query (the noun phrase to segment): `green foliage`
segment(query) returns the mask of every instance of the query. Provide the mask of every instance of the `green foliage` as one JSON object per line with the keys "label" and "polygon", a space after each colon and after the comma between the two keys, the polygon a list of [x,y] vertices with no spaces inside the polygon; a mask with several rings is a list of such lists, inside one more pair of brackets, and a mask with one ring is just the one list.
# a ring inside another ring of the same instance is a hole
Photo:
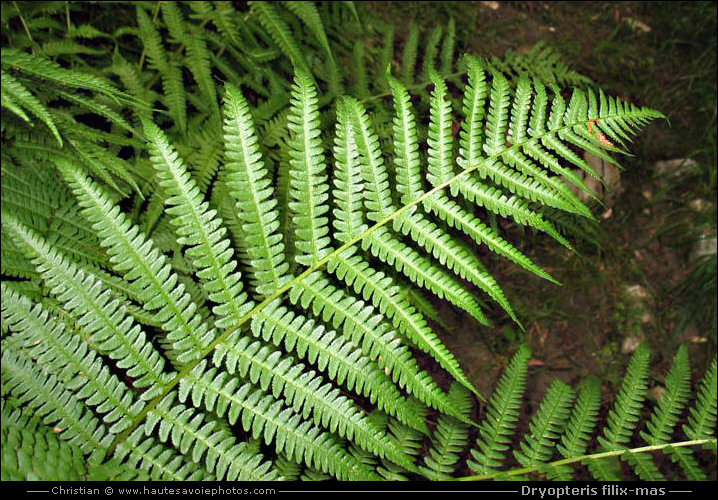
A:
{"label": "green foliage", "polygon": [[[662,114],[606,95],[563,67],[553,53],[539,48],[528,57],[489,61],[469,54],[457,60],[454,20],[423,37],[413,24],[395,63],[394,30],[363,16],[352,3],[251,2],[243,11],[226,2],[169,2],[114,6],[129,24],[118,27],[101,18],[93,27],[79,4],[20,4],[3,10],[3,24],[12,28],[3,51],[2,314],[2,476],[27,479],[117,478],[254,480],[293,479],[450,479],[468,466],[476,478],[535,473],[552,478],[571,479],[571,463],[584,460],[598,479],[614,464],[609,457],[586,455],[590,438],[602,430],[601,449],[627,459],[642,478],[660,473],[647,454],[629,448],[640,437],[678,462],[689,477],[706,477],[686,444],[715,445],[715,362],[705,378],[685,427],[688,444],[672,433],[690,396],[688,357],[681,349],[666,380],[667,396],[638,434],[650,363],[645,347],[634,356],[607,422],[597,422],[600,397],[595,382],[585,382],[573,407],[574,390],[560,381],[551,386],[516,447],[510,448],[519,422],[531,351],[521,345],[477,421],[472,410],[478,392],[432,322],[436,299],[468,312],[488,335],[489,317],[504,313],[520,321],[483,256],[505,257],[529,273],[554,280],[486,220],[498,215],[545,233],[570,248],[551,220],[555,210],[592,220],[593,214],[563,183],[577,180],[567,166],[591,170],[575,151],[621,152],[636,131]],[[524,469],[507,472],[506,459],[512,455]],[[437,372],[457,381],[446,393]],[[379,33],[383,45],[368,42]],[[351,88],[362,101],[343,93]]]}

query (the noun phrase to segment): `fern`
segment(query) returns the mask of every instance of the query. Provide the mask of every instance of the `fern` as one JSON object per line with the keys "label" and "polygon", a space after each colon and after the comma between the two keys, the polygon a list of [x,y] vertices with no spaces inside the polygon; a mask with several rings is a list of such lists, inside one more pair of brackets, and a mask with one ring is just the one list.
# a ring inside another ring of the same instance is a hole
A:
{"label": "fern", "polygon": [[[572,479],[572,463],[583,461],[602,479],[621,456],[644,478],[662,473],[643,451],[665,451],[692,478],[706,478],[695,445],[715,446],[715,363],[706,377],[684,428],[688,443],[672,433],[690,396],[687,356],[681,349],[666,380],[667,393],[640,434],[649,447],[633,446],[648,373],[647,351],[635,356],[607,423],[598,420],[599,396],[595,383],[584,383],[572,409],[573,389],[557,381],[548,391],[524,435],[516,436],[530,351],[521,346],[477,421],[474,417],[475,380],[463,371],[462,359],[444,346],[432,298],[444,299],[487,326],[495,304],[520,325],[520,320],[483,257],[504,257],[539,277],[554,279],[486,221],[498,215],[544,232],[571,248],[553,224],[557,211],[592,220],[591,211],[564,185],[561,176],[584,188],[567,164],[592,172],[576,151],[585,149],[608,159],[606,140],[612,155],[627,148],[634,133],[661,113],[617,100],[587,86],[542,47],[526,59],[509,56],[505,61],[455,57],[457,30],[453,19],[424,36],[413,24],[404,42],[398,78],[392,76],[395,28],[382,24],[382,46],[372,42],[375,25],[350,3],[317,6],[303,3],[167,2],[118,7],[131,24],[114,29],[86,23],[75,4],[17,11],[31,28],[3,49],[2,286],[3,473],[15,478],[220,480],[456,478],[468,466],[476,478],[535,474],[560,479]],[[456,381],[447,393],[433,374],[440,370]],[[460,133],[455,141],[456,102],[461,102]],[[588,450],[600,430],[602,450]],[[523,468],[506,470],[511,454]],[[357,61],[355,70],[342,73],[347,61]],[[361,101],[342,92],[353,87]]]}

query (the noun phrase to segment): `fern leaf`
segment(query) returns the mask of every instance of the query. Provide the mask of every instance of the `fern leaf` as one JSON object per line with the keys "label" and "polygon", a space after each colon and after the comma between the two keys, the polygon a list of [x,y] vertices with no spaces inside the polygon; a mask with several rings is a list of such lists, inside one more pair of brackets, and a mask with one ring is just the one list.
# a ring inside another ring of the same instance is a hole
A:
{"label": "fern leaf", "polygon": [[[609,413],[607,426],[604,431],[604,435],[597,438],[599,442],[606,450],[613,450],[620,449],[629,442],[634,428],[640,417],[640,412],[647,388],[647,381],[650,357],[650,353],[646,345],[642,344],[636,351],[631,360],[619,391],[613,408]],[[605,480],[603,468],[608,466],[608,470],[616,470],[618,465],[608,465],[608,462],[616,462],[615,459],[599,459],[587,463],[590,470],[599,480]],[[639,461],[634,459],[633,465],[638,467],[637,472],[643,468],[645,473],[651,475],[644,467],[651,467]],[[612,473],[608,478],[616,476]]]}
{"label": "fern leaf", "polygon": [[219,108],[216,97],[217,95],[216,88],[212,76],[212,69],[210,61],[212,55],[207,46],[207,44],[201,34],[190,34],[183,41],[186,47],[187,55],[187,63],[189,67],[201,93],[202,99],[210,103],[209,111],[219,113]]}
{"label": "fern leaf", "polygon": [[[24,86],[19,81],[9,74],[4,71],[0,71],[3,96],[3,105],[17,114],[27,122],[29,119],[22,109],[23,108],[41,120],[49,129],[60,145],[64,144],[62,138],[52,118],[48,109]],[[12,101],[7,101],[9,97]]]}
{"label": "fern leaf", "polygon": [[[325,278],[316,273],[299,282],[289,296],[294,304],[301,303],[304,308],[312,307],[314,314],[329,322],[349,340],[360,347],[365,355],[374,361],[391,376],[395,383],[423,401],[433,399],[438,400],[432,406],[446,406],[448,402],[439,402],[445,397],[436,384],[426,372],[420,372],[416,363],[408,349],[397,335],[388,328],[383,317],[372,307],[336,288]],[[422,432],[426,430],[426,423],[412,411],[402,411],[394,415],[403,423]]]}
{"label": "fern leaf", "polygon": [[[557,448],[560,454],[566,458],[584,455],[590,438],[596,425],[601,401],[600,384],[597,378],[589,378],[584,382],[567,424],[566,429]],[[566,466],[558,466],[549,471],[549,476],[562,480],[570,480],[572,476],[572,470]]]}
{"label": "fern leaf", "polygon": [[300,47],[292,36],[290,29],[272,5],[266,2],[257,2],[253,1],[249,2],[250,10],[253,14],[257,16],[259,22],[265,29],[280,49],[287,55],[295,67],[309,74],[309,67],[304,57]]}
{"label": "fern leaf", "polygon": [[319,115],[316,96],[317,92],[309,75],[297,70],[292,91],[291,109],[288,119],[288,126],[291,132],[289,141],[290,149],[290,196],[292,200],[289,204],[295,226],[297,254],[294,259],[301,265],[312,266],[329,254],[328,219],[324,216],[328,211],[328,189],[325,158],[322,150],[319,126]]}
{"label": "fern leaf", "polygon": [[240,385],[239,379],[227,377],[226,372],[217,373],[213,367],[203,374],[204,363],[200,363],[182,382],[180,389],[180,400],[185,400],[190,396],[195,405],[203,404],[210,410],[214,409],[220,415],[228,415],[229,423],[233,424],[241,419],[242,427],[256,438],[260,438],[268,444],[273,443],[278,453],[285,451],[289,457],[306,463],[341,479],[356,480],[373,478],[374,474],[357,462],[353,462],[336,441],[318,428],[303,420],[280,402],[249,384]]}
{"label": "fern leaf", "polygon": [[236,373],[267,391],[271,386],[271,392],[276,399],[282,396],[287,405],[304,418],[311,416],[314,423],[353,441],[366,450],[383,457],[385,454],[399,463],[411,466],[397,449],[393,448],[381,431],[373,426],[351,400],[340,394],[339,389],[323,382],[320,376],[312,370],[307,369],[301,364],[260,342],[251,340],[245,337],[231,344],[221,343],[216,347],[213,363],[218,366],[223,362],[230,374]]}
{"label": "fern leaf", "polygon": [[[424,286],[441,298],[445,297],[454,304],[464,309],[482,323],[487,321],[479,306],[451,276],[436,266],[432,266],[431,262],[412,248],[396,238],[384,227],[380,227],[361,242],[365,249],[369,248],[373,254],[383,261],[394,267],[420,286]],[[365,204],[369,220],[376,221],[388,218],[394,212],[388,180],[388,175],[381,156],[377,137],[370,127],[370,122],[365,109],[356,101],[348,101],[348,109],[351,111],[362,165],[362,174],[365,184]]]}
{"label": "fern leaf", "polygon": [[79,447],[63,440],[49,428],[42,426],[37,418],[30,418],[18,408],[11,411],[10,405],[3,400],[1,411],[1,429],[0,427],[2,460],[1,472],[4,480],[15,481],[41,480],[56,481],[80,481],[86,474],[87,468],[82,452]]}
{"label": "fern leaf", "polygon": [[33,409],[36,416],[41,417],[44,424],[54,426],[55,432],[70,443],[75,444],[85,453],[89,455],[88,463],[94,464],[101,461],[113,437],[101,422],[68,390],[64,388],[62,383],[51,373],[43,374],[32,359],[25,357],[11,349],[3,347],[1,367],[4,390],[15,396],[19,404]]}
{"label": "fern leaf", "polygon": [[239,216],[242,221],[246,239],[247,253],[251,261],[253,269],[254,286],[260,295],[269,296],[287,283],[291,279],[287,275],[289,265],[284,256],[284,247],[281,234],[276,231],[279,225],[275,208],[277,205],[270,182],[269,175],[258,147],[252,118],[245,99],[235,87],[227,85],[225,92],[225,121],[224,128],[227,181],[231,194],[236,200]]}
{"label": "fern leaf", "polygon": [[454,61],[454,52],[456,40],[456,30],[454,18],[451,17],[448,24],[442,45],[440,54],[441,62],[441,68],[440,70],[441,74],[445,76],[452,72]]}
{"label": "fern leaf", "polygon": [[87,178],[69,163],[58,163],[58,167],[83,207],[83,214],[92,223],[109,255],[114,269],[123,274],[138,296],[145,298],[144,309],[154,311],[168,333],[167,338],[177,352],[178,362],[184,363],[201,357],[202,352],[214,338],[215,334],[196,312],[196,306],[191,301],[182,284],[177,283],[177,277],[170,269],[165,257],[157,251],[143,235],[111,201],[98,185]]}
{"label": "fern leaf", "polygon": [[701,382],[695,406],[691,408],[688,424],[683,426],[683,430],[690,439],[704,439],[713,437],[715,434],[715,428],[717,408],[716,400],[717,376],[717,370],[718,364],[715,357],[710,367],[706,372]]}
{"label": "fern leaf", "polygon": [[144,423],[144,431],[148,436],[157,426],[160,441],[170,442],[184,454],[190,453],[194,463],[202,461],[205,469],[219,479],[248,481],[272,480],[277,479],[276,474],[271,468],[271,464],[265,460],[263,456],[246,447],[243,443],[235,443],[235,438],[228,430],[216,425],[215,421],[207,422],[203,415],[177,402],[177,393],[173,391],[162,399],[148,414]]}
{"label": "fern leaf", "polygon": [[185,132],[187,125],[186,98],[181,71],[177,63],[169,59],[159,34],[146,12],[138,5],[137,12],[140,39],[142,39],[148,59],[153,68],[157,70],[161,76],[165,100],[171,116],[181,132]]}
{"label": "fern leaf", "polygon": [[684,346],[680,346],[674,358],[673,363],[665,381],[666,390],[662,395],[656,408],[647,424],[647,430],[640,433],[643,437],[651,445],[663,444],[669,442],[673,431],[680,415],[687,402],[690,392],[690,368],[687,350]]}
{"label": "fern leaf", "polygon": [[436,70],[436,61],[439,50],[438,46],[443,34],[443,25],[437,24],[426,39],[426,44],[424,47],[424,51],[422,63],[422,72],[420,76],[421,81],[429,80],[431,76]]}
{"label": "fern leaf", "polygon": [[399,405],[403,398],[383,371],[376,369],[376,365],[363,356],[360,350],[330,330],[325,330],[323,326],[315,325],[314,321],[292,312],[275,300],[257,314],[252,321],[252,332],[255,336],[271,342],[278,346],[283,344],[287,350],[296,352],[298,358],[304,358],[337,382],[368,397],[389,413],[396,414]]}
{"label": "fern leaf", "polygon": [[13,48],[6,47],[2,52],[2,66],[7,69],[11,67],[24,74],[46,80],[59,85],[71,88],[79,88],[103,94],[117,100],[121,99],[128,100],[128,96],[121,92],[107,80],[88,73],[63,68],[58,64],[48,59],[40,58]]}
{"label": "fern leaf", "polygon": [[82,325],[92,336],[92,343],[118,361],[118,368],[128,369],[127,374],[135,379],[135,386],[139,388],[151,388],[142,396],[150,400],[165,384],[169,375],[164,373],[164,360],[146,339],[143,331],[127,317],[125,309],[112,294],[103,290],[102,284],[91,275],[66,260],[51,248],[34,232],[15,221],[8,214],[3,219],[3,227],[11,232],[15,241],[35,256],[37,268],[50,289],[65,305],[69,311],[76,312]]}
{"label": "fern leaf", "polygon": [[228,328],[231,324],[241,322],[244,315],[253,307],[253,303],[247,300],[247,295],[242,289],[241,274],[235,271],[236,264],[232,258],[233,254],[229,240],[224,237],[226,233],[214,210],[209,210],[207,202],[203,202],[198,188],[190,177],[177,153],[173,149],[160,129],[151,123],[145,122],[145,135],[148,139],[153,163],[158,175],[159,183],[166,194],[166,203],[171,207],[166,211],[173,216],[172,223],[177,227],[178,243],[189,246],[186,252],[198,269],[197,274],[211,301],[217,304],[212,310],[217,315],[216,324],[218,328]]}
{"label": "fern leaf", "polygon": [[573,400],[573,391],[569,386],[556,379],[549,388],[529,426],[530,432],[520,444],[521,450],[514,450],[514,454],[518,461],[525,467],[532,467],[548,461],[553,455],[553,443],[559,436],[562,431],[569,416],[570,411],[569,407]]}
{"label": "fern leaf", "polygon": [[471,449],[472,458],[467,462],[470,469],[479,475],[491,473],[501,466],[504,456],[503,452],[509,449],[508,444],[516,426],[520,405],[520,400],[524,390],[529,358],[531,354],[530,350],[526,345],[522,345],[512,359],[489,401],[486,415],[480,426],[480,435],[477,441],[478,449]]}
{"label": "fern leaf", "polygon": [[187,457],[182,456],[177,450],[160,442],[154,437],[145,437],[142,428],[138,428],[125,440],[119,443],[113,454],[113,459],[117,465],[122,463],[122,467],[132,470],[146,470],[152,480],[171,480],[175,481],[192,480],[215,480],[214,476],[204,471],[201,465],[196,464]]}
{"label": "fern leaf", "polygon": [[[432,447],[424,458],[427,467],[423,474],[431,480],[449,480],[462,453],[467,444],[469,436],[469,426],[447,415],[440,415],[433,437]],[[457,384],[453,384],[450,390],[450,397],[461,400],[458,402],[469,410],[471,406],[470,399],[470,393]]]}
{"label": "fern leaf", "polygon": [[416,62],[417,58],[419,39],[419,29],[417,25],[412,22],[409,27],[409,33],[405,43],[402,55],[402,81],[407,85],[414,83]]}
{"label": "fern leaf", "polygon": [[2,313],[3,318],[15,333],[8,341],[8,345],[26,350],[30,357],[58,375],[59,380],[64,383],[82,400],[86,400],[88,405],[95,407],[97,412],[103,415],[103,422],[113,425],[108,431],[116,435],[129,426],[132,420],[142,408],[142,403],[134,399],[126,387],[102,363],[100,358],[89,349],[79,336],[68,334],[62,323],[55,321],[38,303],[33,307],[30,301],[6,288],[3,282],[2,289],[3,308]]}
{"label": "fern leaf", "polygon": [[317,40],[331,62],[334,64],[334,58],[332,52],[324,27],[321,17],[316,7],[313,3],[296,1],[284,1],[283,5],[300,19]]}

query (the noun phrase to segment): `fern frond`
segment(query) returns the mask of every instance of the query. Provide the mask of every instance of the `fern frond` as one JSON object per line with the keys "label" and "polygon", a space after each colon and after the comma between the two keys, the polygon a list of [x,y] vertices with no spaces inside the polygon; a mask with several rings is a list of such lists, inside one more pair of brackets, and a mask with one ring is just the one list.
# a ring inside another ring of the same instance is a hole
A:
{"label": "fern frond", "polygon": [[259,2],[251,1],[249,5],[251,13],[257,16],[259,22],[269,34],[277,45],[287,56],[295,67],[309,74],[309,67],[304,57],[300,47],[294,38],[289,27],[280,16],[272,5],[266,2]]}
{"label": "fern frond", "polygon": [[121,92],[107,80],[88,73],[63,68],[58,64],[48,59],[36,57],[16,49],[5,47],[2,52],[2,66],[6,69],[11,68],[26,75],[43,79],[62,86],[84,89],[106,95],[117,100],[127,100],[128,96]]}
{"label": "fern frond", "polygon": [[[650,353],[646,345],[642,344],[635,352],[628,366],[627,371],[613,407],[608,416],[608,424],[604,431],[603,436],[599,436],[598,440],[602,447],[610,451],[623,448],[629,442],[636,424],[640,418],[641,406],[646,394],[648,373],[650,357]],[[592,473],[600,480],[606,480],[616,476],[618,464],[610,465],[616,459],[606,459],[591,462],[587,464]],[[641,463],[634,461],[633,465],[641,465]],[[607,471],[615,471],[606,476]]]}
{"label": "fern frond", "polygon": [[384,371],[376,369],[376,365],[365,357],[359,349],[330,330],[326,330],[322,325],[316,325],[314,321],[292,312],[275,300],[257,314],[252,321],[252,332],[255,336],[271,342],[277,346],[283,345],[288,351],[295,351],[299,358],[304,358],[339,384],[366,396],[381,408],[391,414],[396,414],[403,399]]}
{"label": "fern frond", "polygon": [[244,291],[240,273],[235,271],[236,266],[229,240],[225,238],[226,230],[221,227],[221,220],[216,217],[216,212],[208,208],[208,203],[202,200],[199,189],[190,177],[177,153],[173,149],[160,129],[148,121],[145,125],[145,134],[149,141],[151,158],[158,175],[159,183],[166,195],[167,213],[173,216],[172,224],[177,227],[178,243],[188,246],[186,253],[193,261],[198,270],[196,274],[202,280],[202,284],[212,302],[217,304],[212,310],[217,317],[215,322],[218,328],[226,328],[232,324],[240,322],[245,314],[253,307],[253,303],[247,300],[247,295]]}
{"label": "fern frond", "polygon": [[408,85],[414,84],[415,72],[414,74],[417,59],[419,39],[419,29],[417,25],[412,22],[409,27],[409,33],[405,42],[401,60],[402,62],[402,82]]}
{"label": "fern frond", "polygon": [[37,420],[29,418],[18,409],[11,411],[9,405],[3,401],[1,411],[1,421],[0,436],[2,459],[0,471],[5,481],[79,481],[87,473],[83,454],[79,447],[64,441],[50,429],[41,425]]}
{"label": "fern frond", "polygon": [[137,415],[144,405],[132,396],[126,387],[102,363],[101,359],[82,341],[81,337],[67,332],[63,324],[55,320],[38,303],[33,307],[30,301],[8,289],[3,282],[2,289],[3,308],[2,313],[3,318],[15,333],[7,341],[9,346],[26,350],[30,357],[58,375],[59,380],[65,384],[90,406],[97,407],[95,411],[102,415],[105,423],[111,426],[108,431],[116,435],[129,426],[133,417]]}
{"label": "fern frond", "polygon": [[364,449],[381,457],[386,456],[407,466],[412,467],[398,450],[391,445],[381,430],[373,426],[351,400],[340,394],[340,390],[330,384],[324,383],[319,375],[312,370],[307,369],[301,364],[260,342],[244,337],[231,344],[221,343],[216,346],[213,362],[216,366],[225,365],[230,374],[236,373],[266,391],[270,389],[275,398],[282,396],[286,404],[305,419],[311,416],[314,423],[355,442]]}
{"label": "fern frond", "polygon": [[2,372],[3,389],[16,397],[19,404],[31,408],[38,417],[47,425],[53,425],[56,433],[61,434],[62,438],[72,444],[76,444],[83,452],[89,455],[88,462],[93,464],[102,460],[112,440],[112,436],[96,416],[90,411],[51,373],[42,373],[33,360],[9,348],[3,347],[0,368]]}
{"label": "fern frond", "polygon": [[[688,425],[683,426],[683,430],[690,439],[703,439],[710,438],[715,436],[715,428],[717,408],[717,371],[718,364],[715,357],[713,361],[701,381],[700,387],[695,405],[691,409],[688,421]],[[715,445],[713,450],[715,454]]]}
{"label": "fern frond", "polygon": [[690,366],[686,346],[680,346],[675,356],[670,370],[665,380],[666,391],[662,395],[655,410],[652,415],[646,430],[641,432],[642,437],[651,445],[661,444],[670,442],[673,431],[690,394]]}
{"label": "fern frond", "polygon": [[275,208],[277,204],[270,182],[269,175],[258,146],[252,118],[246,101],[236,87],[227,85],[225,92],[225,115],[224,128],[227,181],[229,192],[235,199],[245,235],[248,255],[251,260],[255,288],[260,295],[269,296],[287,283],[291,279],[287,275],[289,265],[284,256],[284,247],[281,234],[277,230],[279,225]]}
{"label": "fern frond", "polygon": [[[596,425],[601,401],[600,384],[597,378],[589,378],[583,384],[568,421],[566,429],[561,438],[561,442],[557,445],[557,449],[562,456],[566,458],[580,456],[584,454],[588,446],[588,442]],[[572,476],[572,470],[567,466],[558,466],[547,472],[549,476],[561,480],[570,480]]]}
{"label": "fern frond", "polygon": [[569,386],[555,379],[543,398],[540,406],[529,425],[530,432],[520,444],[521,451],[514,450],[514,454],[518,461],[525,467],[535,466],[548,461],[553,456],[553,441],[557,439],[562,431],[569,416],[570,411],[569,407],[573,401],[573,391]]}
{"label": "fern frond", "polygon": [[214,476],[208,473],[199,465],[180,454],[178,450],[162,443],[152,436],[146,437],[142,428],[138,428],[125,440],[118,444],[113,455],[113,462],[131,470],[143,470],[147,472],[152,480],[172,480],[176,481],[191,480],[215,480]]}
{"label": "fern frond", "polygon": [[141,328],[126,316],[126,309],[113,294],[103,289],[102,284],[93,276],[65,259],[51,248],[33,231],[14,220],[11,215],[3,215],[3,227],[11,233],[14,240],[33,256],[38,270],[52,293],[64,304],[67,310],[76,314],[81,325],[90,333],[93,344],[117,361],[118,368],[127,369],[128,376],[135,378],[134,385],[139,388],[149,388],[142,396],[150,400],[167,382],[169,375],[164,372],[164,360],[147,339]]}
{"label": "fern frond", "polygon": [[[313,313],[332,325],[349,340],[361,348],[364,355],[377,363],[400,387],[417,396],[420,400],[441,399],[443,394],[431,377],[426,372],[420,372],[416,363],[408,349],[401,341],[394,332],[389,330],[382,316],[370,306],[335,287],[324,277],[317,272],[299,282],[290,294],[290,300],[295,304],[301,303],[305,310],[311,306]],[[426,423],[411,411],[401,411],[394,416],[407,425],[418,430],[425,431]],[[433,405],[442,405],[436,401]]]}
{"label": "fern frond", "polygon": [[111,262],[115,271],[122,273],[137,295],[145,299],[144,309],[153,311],[167,332],[167,339],[177,353],[178,362],[183,363],[199,358],[216,334],[196,312],[196,307],[175,274],[171,271],[168,262],[130,221],[98,186],[69,163],[58,163],[58,167],[83,207],[83,213],[96,230],[103,246],[111,257]]}
{"label": "fern frond", "polygon": [[30,91],[11,75],[4,71],[0,71],[3,97],[3,106],[14,112],[28,123],[30,121],[23,109],[23,108],[43,122],[50,130],[60,145],[64,144],[62,138],[48,110]]}
{"label": "fern frond", "polygon": [[454,61],[454,52],[456,40],[456,27],[454,18],[451,17],[447,26],[446,32],[442,44],[440,56],[441,63],[440,70],[441,74],[445,76],[452,72]]}
{"label": "fern frond", "polygon": [[317,106],[317,92],[310,76],[297,70],[292,91],[291,111],[288,117],[290,167],[290,198],[289,207],[292,213],[295,227],[297,253],[294,258],[300,265],[313,266],[329,253],[328,220],[324,215],[328,212],[328,190],[325,159],[322,149],[319,126],[319,114]]}
{"label": "fern frond", "polygon": [[296,1],[284,1],[283,5],[294,14],[299,17],[307,28],[314,36],[324,51],[331,65],[335,66],[333,54],[324,28],[324,24],[316,7],[313,3]]}
{"label": "fern frond", "polygon": [[182,132],[186,131],[187,124],[186,97],[181,70],[177,63],[169,59],[159,33],[144,9],[138,6],[136,10],[139,28],[139,35],[144,45],[150,65],[160,73],[164,92],[164,100],[174,121]]}
{"label": "fern frond", "polygon": [[[426,477],[435,480],[450,480],[460,456],[467,444],[469,436],[469,426],[464,423],[446,415],[441,415],[433,435],[432,447],[424,458],[427,467],[423,472]],[[458,384],[453,384],[450,390],[450,397],[457,401],[457,405],[465,409],[464,416],[468,418],[471,407],[470,393]]]}
{"label": "fern frond", "polygon": [[504,459],[504,452],[509,449],[508,444],[516,426],[520,405],[520,400],[523,394],[531,351],[526,345],[522,344],[499,381],[497,386],[489,401],[486,415],[480,425],[480,435],[477,441],[478,449],[471,449],[472,458],[467,461],[468,467],[478,475],[488,474],[495,471],[501,466]]}
{"label": "fern frond", "polygon": [[[172,392],[166,396],[148,413],[143,427],[145,434],[149,435],[157,426],[160,441],[170,442],[184,454],[190,452],[193,462],[202,462],[206,470],[214,475],[219,479],[247,481],[272,480],[277,479],[276,473],[271,468],[271,464],[265,460],[263,456],[246,447],[243,443],[236,443],[234,436],[227,429],[217,425],[216,421],[208,421],[203,415],[177,402],[177,392]],[[180,402],[185,399],[180,397]]]}
{"label": "fern frond", "polygon": [[180,400],[185,400],[190,397],[195,405],[201,404],[221,415],[227,414],[231,425],[241,419],[242,427],[256,438],[262,438],[268,445],[273,442],[278,453],[285,451],[289,457],[320,469],[341,479],[358,480],[367,480],[375,477],[372,472],[351,459],[332,437],[298,416],[285,406],[251,384],[240,385],[239,379],[230,377],[228,381],[226,372],[217,373],[216,369],[210,368],[204,373],[204,363],[200,363],[182,382],[192,382],[180,385]]}

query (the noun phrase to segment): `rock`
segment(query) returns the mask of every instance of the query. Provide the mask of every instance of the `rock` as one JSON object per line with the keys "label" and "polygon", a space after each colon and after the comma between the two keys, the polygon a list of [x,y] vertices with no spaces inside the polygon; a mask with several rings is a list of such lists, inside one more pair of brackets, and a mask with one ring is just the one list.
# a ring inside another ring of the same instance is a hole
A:
{"label": "rock", "polygon": [[679,158],[681,159],[663,160],[657,162],[654,167],[654,176],[658,176],[677,177],[688,172],[697,165],[694,160],[687,158]]}
{"label": "rock", "polygon": [[695,242],[691,257],[694,260],[707,255],[716,255],[717,251],[717,240],[716,235],[703,235]]}
{"label": "rock", "polygon": [[[620,171],[616,166],[589,152],[584,152],[583,158],[594,170],[600,178],[600,180],[580,169],[573,169],[572,171],[594,194],[599,199],[608,207],[612,204],[623,191]],[[587,192],[566,179],[567,184],[573,193],[584,203],[589,202],[592,198]]]}
{"label": "rock", "polygon": [[623,340],[621,348],[621,354],[631,354],[636,351],[636,350],[643,340],[637,336],[627,336]]}

